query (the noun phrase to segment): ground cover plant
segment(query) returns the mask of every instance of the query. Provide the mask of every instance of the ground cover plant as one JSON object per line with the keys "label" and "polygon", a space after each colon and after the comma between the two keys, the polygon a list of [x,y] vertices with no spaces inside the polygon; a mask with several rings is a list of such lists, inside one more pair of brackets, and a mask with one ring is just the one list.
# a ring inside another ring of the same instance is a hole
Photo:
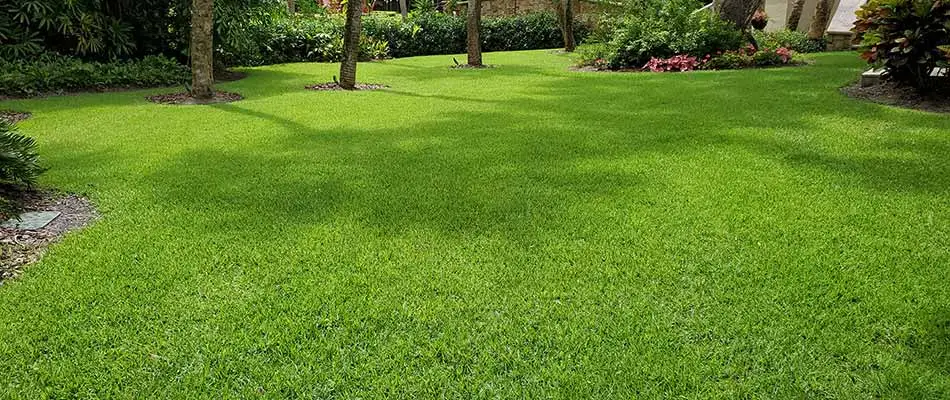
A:
{"label": "ground cover plant", "polygon": [[246,96],[241,102],[206,106],[165,106],[145,101],[151,90],[0,102],[0,108],[33,112],[18,128],[36,139],[47,170],[38,183],[89,196],[104,214],[98,222],[58,244],[19,278],[0,285],[0,398],[183,398],[206,397],[323,398],[607,398],[946,398],[950,392],[950,288],[946,280],[950,256],[950,123],[947,117],[856,101],[837,93],[865,67],[854,54],[819,54],[808,67],[662,74],[571,73],[568,56],[535,51],[484,55],[492,70],[450,70],[450,55],[360,64],[360,79],[390,86],[373,92],[311,91],[303,87],[337,73],[336,64],[290,64],[248,69],[249,77],[217,86]]}

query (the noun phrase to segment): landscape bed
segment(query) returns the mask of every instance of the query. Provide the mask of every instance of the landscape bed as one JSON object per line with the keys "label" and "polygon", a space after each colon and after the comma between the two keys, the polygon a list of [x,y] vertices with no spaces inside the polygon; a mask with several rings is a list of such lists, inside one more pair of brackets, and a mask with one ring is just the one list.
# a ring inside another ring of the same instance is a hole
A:
{"label": "landscape bed", "polygon": [[546,51],[485,54],[490,70],[451,70],[451,55],[360,63],[360,81],[387,84],[383,91],[308,91],[305,86],[328,81],[339,69],[335,64],[292,64],[246,69],[248,78],[216,86],[245,98],[232,104],[169,107],[144,99],[170,90],[160,89],[0,102],[0,108],[33,113],[18,129],[36,139],[47,170],[40,184],[90,197],[102,215],[95,223],[53,245],[42,259],[0,287],[0,398],[77,397],[262,397],[275,398],[539,397],[691,398],[944,398],[950,395],[950,151],[950,117],[853,100],[840,93],[864,68],[853,53],[819,54],[805,67],[674,74],[594,74],[569,71],[571,58]]}

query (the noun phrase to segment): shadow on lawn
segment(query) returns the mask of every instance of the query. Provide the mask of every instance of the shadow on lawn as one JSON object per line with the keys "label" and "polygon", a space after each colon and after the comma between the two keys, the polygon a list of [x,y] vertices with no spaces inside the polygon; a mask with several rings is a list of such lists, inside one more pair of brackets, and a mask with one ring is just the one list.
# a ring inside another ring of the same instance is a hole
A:
{"label": "shadow on lawn", "polygon": [[[234,229],[251,229],[262,216],[287,224],[318,224],[339,216],[353,216],[362,223],[386,231],[420,228],[459,233],[505,231],[512,237],[529,236],[533,230],[556,227],[560,219],[577,217],[570,206],[598,199],[609,202],[635,194],[642,186],[662,184],[658,173],[611,169],[608,161],[673,157],[703,160],[709,151],[759,155],[800,171],[798,175],[879,190],[941,192],[947,189],[950,167],[944,159],[950,147],[919,132],[931,129],[948,129],[947,119],[854,102],[810,78],[830,71],[812,67],[787,70],[752,71],[747,74],[683,74],[670,79],[652,75],[559,75],[536,86],[513,88],[516,96],[495,99],[486,92],[471,96],[416,93],[404,90],[380,92],[383,96],[428,98],[477,105],[476,109],[428,111],[409,125],[356,129],[320,128],[237,104],[212,106],[241,118],[269,120],[287,129],[266,141],[250,143],[239,153],[199,148],[181,154],[151,176],[155,186],[174,181],[176,185],[155,190],[156,202],[189,211],[213,205],[232,219],[226,225]],[[834,140],[835,132],[824,124],[850,119],[899,127],[892,137],[869,139],[859,152]],[[800,80],[802,95],[770,91],[777,81]],[[646,168],[662,168],[662,161],[642,164]],[[553,116],[570,124],[558,125],[547,120]],[[808,110],[801,114],[786,114],[782,110]],[[485,76],[507,75],[501,68]],[[832,68],[844,78],[850,74]]]}

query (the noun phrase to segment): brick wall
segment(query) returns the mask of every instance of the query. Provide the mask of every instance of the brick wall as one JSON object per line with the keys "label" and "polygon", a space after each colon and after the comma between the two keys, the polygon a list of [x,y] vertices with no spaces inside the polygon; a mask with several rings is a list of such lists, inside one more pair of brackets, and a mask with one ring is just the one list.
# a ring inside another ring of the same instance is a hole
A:
{"label": "brick wall", "polygon": [[[542,11],[555,11],[555,3],[551,0],[483,0],[482,11],[483,16],[503,16],[521,14]],[[573,4],[576,15],[582,14],[592,10],[593,5],[575,0]]]}

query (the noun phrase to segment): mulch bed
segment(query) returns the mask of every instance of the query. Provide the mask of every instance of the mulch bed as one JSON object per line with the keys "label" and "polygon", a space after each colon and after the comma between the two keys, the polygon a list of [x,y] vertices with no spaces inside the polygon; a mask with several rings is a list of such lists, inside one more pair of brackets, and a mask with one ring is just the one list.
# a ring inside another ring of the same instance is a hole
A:
{"label": "mulch bed", "polygon": [[147,96],[146,99],[152,102],[163,104],[182,105],[193,105],[204,104],[227,103],[244,99],[241,95],[236,93],[221,91],[216,91],[211,99],[196,99],[186,92]]}
{"label": "mulch bed", "polygon": [[6,280],[17,277],[25,266],[39,260],[46,248],[64,236],[67,232],[82,228],[97,219],[99,215],[90,201],[82,197],[50,191],[31,191],[20,193],[20,202],[25,211],[58,211],[62,213],[42,229],[34,230],[29,230],[14,228],[0,228],[0,286]]}
{"label": "mulch bed", "polygon": [[858,84],[842,88],[841,92],[850,97],[882,104],[936,113],[950,113],[950,83],[945,82],[930,92],[923,93],[911,87],[899,86],[891,82],[885,82],[877,85],[862,87]]}
{"label": "mulch bed", "polygon": [[[305,88],[310,90],[325,91],[333,91],[346,90],[341,87],[338,82],[327,82],[318,84],[306,86]],[[380,84],[365,84],[357,83],[354,90],[377,90],[387,88],[388,86]]]}
{"label": "mulch bed", "polygon": [[21,112],[10,110],[0,110],[0,119],[7,121],[9,123],[14,124],[27,119],[33,115],[28,112]]}
{"label": "mulch bed", "polygon": [[452,65],[452,69],[488,69],[495,68],[495,66],[486,64],[479,66],[474,66],[467,64],[457,64],[453,66]]}

